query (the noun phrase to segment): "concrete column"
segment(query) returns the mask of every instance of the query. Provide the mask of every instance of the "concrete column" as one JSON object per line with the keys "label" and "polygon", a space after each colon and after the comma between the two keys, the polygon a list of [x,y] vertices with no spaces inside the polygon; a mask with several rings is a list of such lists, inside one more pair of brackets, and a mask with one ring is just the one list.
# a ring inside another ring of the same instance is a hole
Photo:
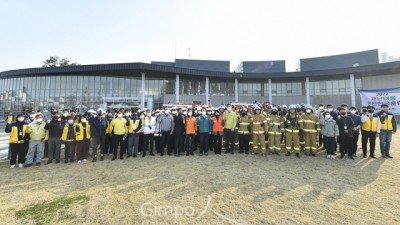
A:
{"label": "concrete column", "polygon": [[205,90],[206,102],[203,104],[208,104],[209,98],[209,77],[206,77],[205,86]]}
{"label": "concrete column", "polygon": [[239,89],[238,91],[239,85],[238,84],[238,80],[239,79],[235,78],[235,102],[236,102],[240,101],[238,99],[239,95],[238,97],[239,93],[238,95]]}
{"label": "concrete column", "polygon": [[145,73],[142,73],[141,91],[141,110],[142,108],[142,111],[145,106]]}
{"label": "concrete column", "polygon": [[175,103],[179,103],[180,99],[179,100],[180,92],[180,87],[179,74],[176,74],[175,90]]}
{"label": "concrete column", "polygon": [[269,94],[268,92],[269,97],[269,101],[271,105],[272,103],[272,80],[270,79],[268,79],[268,90]]}
{"label": "concrete column", "polygon": [[309,77],[306,77],[305,85],[306,93],[306,100],[307,104],[311,104],[310,101],[310,92],[309,88],[310,90],[309,83]]}
{"label": "concrete column", "polygon": [[350,74],[350,79],[351,95],[351,106],[355,106],[356,108],[356,100],[355,91],[356,93],[355,87],[355,83],[354,74]]}

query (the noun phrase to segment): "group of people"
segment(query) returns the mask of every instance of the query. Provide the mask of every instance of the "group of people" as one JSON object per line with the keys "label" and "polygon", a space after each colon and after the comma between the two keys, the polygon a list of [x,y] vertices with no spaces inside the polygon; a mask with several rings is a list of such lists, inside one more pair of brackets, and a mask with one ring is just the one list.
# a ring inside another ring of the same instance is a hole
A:
{"label": "group of people", "polygon": [[119,152],[119,158],[130,157],[161,155],[192,156],[198,148],[200,156],[208,156],[210,151],[220,155],[224,145],[225,153],[235,154],[234,152],[264,156],[268,154],[284,154],[289,157],[293,152],[300,159],[302,150],[308,156],[315,156],[319,150],[326,150],[327,159],[334,159],[337,151],[338,142],[342,160],[345,156],[353,160],[356,155],[360,133],[363,157],[367,158],[367,146],[369,141],[369,157],[376,158],[375,151],[376,139],[379,135],[381,154],[383,158],[393,158],[390,154],[391,135],[397,131],[396,121],[387,104],[380,105],[380,111],[376,113],[374,106],[366,106],[359,110],[344,104],[335,109],[332,104],[315,106],[294,104],[287,106],[260,105],[256,102],[250,107],[243,106],[239,107],[229,104],[214,108],[207,107],[185,108],[178,107],[159,109],[105,111],[101,109],[89,111],[82,115],[67,109],[60,111],[52,108],[49,119],[41,113],[31,113],[29,117],[23,114],[17,114],[15,123],[13,114],[8,115],[5,132],[10,134],[10,168],[21,167],[40,166],[44,157],[49,157],[45,164],[60,163],[62,144],[65,150],[64,163],[78,162],[86,163],[91,148],[92,162],[103,161],[106,155],[112,154],[112,160],[116,160]]}

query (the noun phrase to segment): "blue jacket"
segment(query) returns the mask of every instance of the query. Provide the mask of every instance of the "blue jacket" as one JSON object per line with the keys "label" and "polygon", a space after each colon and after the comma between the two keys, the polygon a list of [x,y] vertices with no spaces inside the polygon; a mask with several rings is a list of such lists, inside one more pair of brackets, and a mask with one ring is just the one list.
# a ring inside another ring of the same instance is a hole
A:
{"label": "blue jacket", "polygon": [[106,135],[106,130],[108,125],[108,121],[107,118],[103,117],[96,117],[92,119],[91,120],[91,125],[92,133],[91,131],[92,136],[101,137],[105,137]]}
{"label": "blue jacket", "polygon": [[[361,116],[355,114],[353,115],[349,114],[348,116],[353,119],[354,125],[354,127],[356,127],[360,125],[361,125]],[[356,130],[352,133],[358,133],[360,132],[360,128]]]}
{"label": "blue jacket", "polygon": [[199,127],[199,133],[208,133],[212,131],[212,121],[210,117],[206,115],[202,115],[198,117],[197,118],[197,123]]}

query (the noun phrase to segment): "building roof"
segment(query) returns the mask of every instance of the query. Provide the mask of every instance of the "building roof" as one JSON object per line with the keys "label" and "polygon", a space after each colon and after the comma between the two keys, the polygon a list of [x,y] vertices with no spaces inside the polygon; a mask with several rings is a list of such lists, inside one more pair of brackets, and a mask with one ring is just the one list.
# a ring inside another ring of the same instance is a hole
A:
{"label": "building roof", "polygon": [[395,62],[385,63],[347,68],[324,70],[305,71],[293,72],[267,73],[247,73],[221,72],[201,70],[174,67],[170,66],[144,63],[128,63],[106,64],[86,65],[59,67],[46,67],[22,69],[0,72],[0,78],[13,77],[35,76],[64,75],[96,75],[119,76],[127,76],[133,73],[146,73],[154,75],[177,74],[201,77],[220,78],[264,79],[273,78],[281,78],[286,79],[291,78],[314,77],[335,76],[353,74],[357,76],[387,75],[390,74],[400,73],[400,61]]}

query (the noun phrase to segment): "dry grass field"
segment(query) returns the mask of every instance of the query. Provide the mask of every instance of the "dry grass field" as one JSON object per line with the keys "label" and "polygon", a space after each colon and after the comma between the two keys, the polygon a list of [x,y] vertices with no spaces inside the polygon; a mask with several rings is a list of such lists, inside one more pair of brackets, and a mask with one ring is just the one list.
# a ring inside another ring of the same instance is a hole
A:
{"label": "dry grass field", "polygon": [[[353,161],[349,159],[326,160],[322,153],[317,157],[305,157],[301,158],[271,155],[267,158],[251,155],[236,154],[232,155],[186,156],[180,157],[168,156],[142,157],[111,161],[109,156],[104,162],[80,164],[56,164],[36,166],[24,169],[8,169],[8,161],[1,161],[0,210],[0,224],[193,224],[400,224],[400,151],[399,134],[395,134],[392,143],[392,154],[395,159],[364,159],[360,156]],[[376,156],[380,156],[379,147]]]}

